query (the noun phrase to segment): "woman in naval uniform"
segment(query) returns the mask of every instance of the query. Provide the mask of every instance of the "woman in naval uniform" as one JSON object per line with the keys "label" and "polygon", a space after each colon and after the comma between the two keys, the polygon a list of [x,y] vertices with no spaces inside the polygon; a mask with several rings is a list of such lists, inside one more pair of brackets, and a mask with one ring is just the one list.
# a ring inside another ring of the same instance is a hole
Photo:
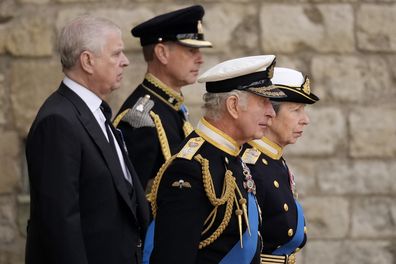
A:
{"label": "woman in naval uniform", "polygon": [[258,140],[254,140],[246,144],[242,159],[248,164],[257,187],[257,197],[261,210],[262,221],[261,232],[263,243],[261,258],[261,264],[274,263],[295,263],[295,253],[304,246],[306,239],[306,229],[303,211],[297,200],[294,178],[282,155],[285,147],[290,144],[294,144],[303,133],[304,128],[309,124],[309,118],[305,110],[306,104],[312,104],[320,99],[311,92],[309,78],[304,76],[299,72],[291,69],[275,67],[272,83],[276,88],[280,89],[288,96],[284,98],[272,99],[276,116],[267,130],[264,137]]}

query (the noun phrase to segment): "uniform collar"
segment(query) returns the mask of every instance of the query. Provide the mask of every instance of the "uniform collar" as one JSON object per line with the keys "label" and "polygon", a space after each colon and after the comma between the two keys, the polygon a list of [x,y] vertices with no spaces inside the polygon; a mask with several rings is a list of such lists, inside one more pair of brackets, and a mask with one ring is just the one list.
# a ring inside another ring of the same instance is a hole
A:
{"label": "uniform collar", "polygon": [[147,73],[144,80],[142,84],[142,86],[152,94],[177,111],[181,109],[180,108],[183,103],[184,99],[182,95],[176,92],[153,75],[149,73]]}
{"label": "uniform collar", "polygon": [[229,136],[220,130],[213,126],[203,118],[202,117],[197,126],[196,133],[210,143],[219,149],[233,156],[237,156],[240,152],[241,148],[238,145],[235,140],[234,140]]}
{"label": "uniform collar", "polygon": [[255,140],[248,142],[248,144],[259,150],[259,151],[273,159],[278,160],[282,157],[283,151],[283,149],[278,145],[267,138],[263,136],[263,138]]}

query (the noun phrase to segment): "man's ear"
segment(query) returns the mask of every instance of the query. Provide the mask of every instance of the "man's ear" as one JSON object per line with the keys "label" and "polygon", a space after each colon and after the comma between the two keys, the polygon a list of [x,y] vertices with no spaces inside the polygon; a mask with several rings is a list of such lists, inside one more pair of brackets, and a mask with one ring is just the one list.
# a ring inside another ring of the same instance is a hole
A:
{"label": "man's ear", "polygon": [[91,74],[93,73],[94,69],[93,70],[95,62],[95,61],[94,57],[92,53],[88,51],[83,51],[80,55],[79,59],[81,67],[83,70]]}
{"label": "man's ear", "polygon": [[168,64],[169,58],[169,48],[166,44],[160,43],[159,43],[155,45],[154,49],[154,53],[158,60],[163,64]]}
{"label": "man's ear", "polygon": [[233,96],[229,96],[226,100],[226,110],[232,118],[236,119],[239,117],[240,113],[239,98],[235,95],[231,95]]}

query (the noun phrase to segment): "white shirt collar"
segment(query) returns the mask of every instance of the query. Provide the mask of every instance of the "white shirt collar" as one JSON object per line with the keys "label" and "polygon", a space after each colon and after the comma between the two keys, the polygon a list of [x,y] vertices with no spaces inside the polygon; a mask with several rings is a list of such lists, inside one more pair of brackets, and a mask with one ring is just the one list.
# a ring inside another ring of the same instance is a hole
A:
{"label": "white shirt collar", "polygon": [[65,76],[63,80],[63,83],[79,96],[87,105],[91,111],[93,113],[98,110],[102,102],[102,99],[100,98],[95,94],[91,91],[85,87],[72,80],[66,76]]}
{"label": "white shirt collar", "polygon": [[196,133],[210,143],[218,148],[231,155],[236,156],[238,155],[241,149],[238,145],[235,140],[234,140],[229,136],[215,127],[213,126],[203,118],[202,117],[197,126]]}

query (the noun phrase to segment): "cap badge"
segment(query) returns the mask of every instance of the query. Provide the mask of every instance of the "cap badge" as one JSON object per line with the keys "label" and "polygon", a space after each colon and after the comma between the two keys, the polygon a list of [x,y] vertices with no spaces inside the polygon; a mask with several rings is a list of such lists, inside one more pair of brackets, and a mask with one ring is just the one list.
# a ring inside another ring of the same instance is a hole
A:
{"label": "cap badge", "polygon": [[203,28],[201,20],[198,20],[197,27],[197,33],[199,34],[203,34]]}
{"label": "cap badge", "polygon": [[273,78],[274,71],[275,63],[272,63],[268,69],[268,78],[271,79]]}
{"label": "cap badge", "polygon": [[311,90],[310,92],[310,80],[307,76],[305,79],[305,81],[302,88],[303,90],[306,94],[310,94]]}

